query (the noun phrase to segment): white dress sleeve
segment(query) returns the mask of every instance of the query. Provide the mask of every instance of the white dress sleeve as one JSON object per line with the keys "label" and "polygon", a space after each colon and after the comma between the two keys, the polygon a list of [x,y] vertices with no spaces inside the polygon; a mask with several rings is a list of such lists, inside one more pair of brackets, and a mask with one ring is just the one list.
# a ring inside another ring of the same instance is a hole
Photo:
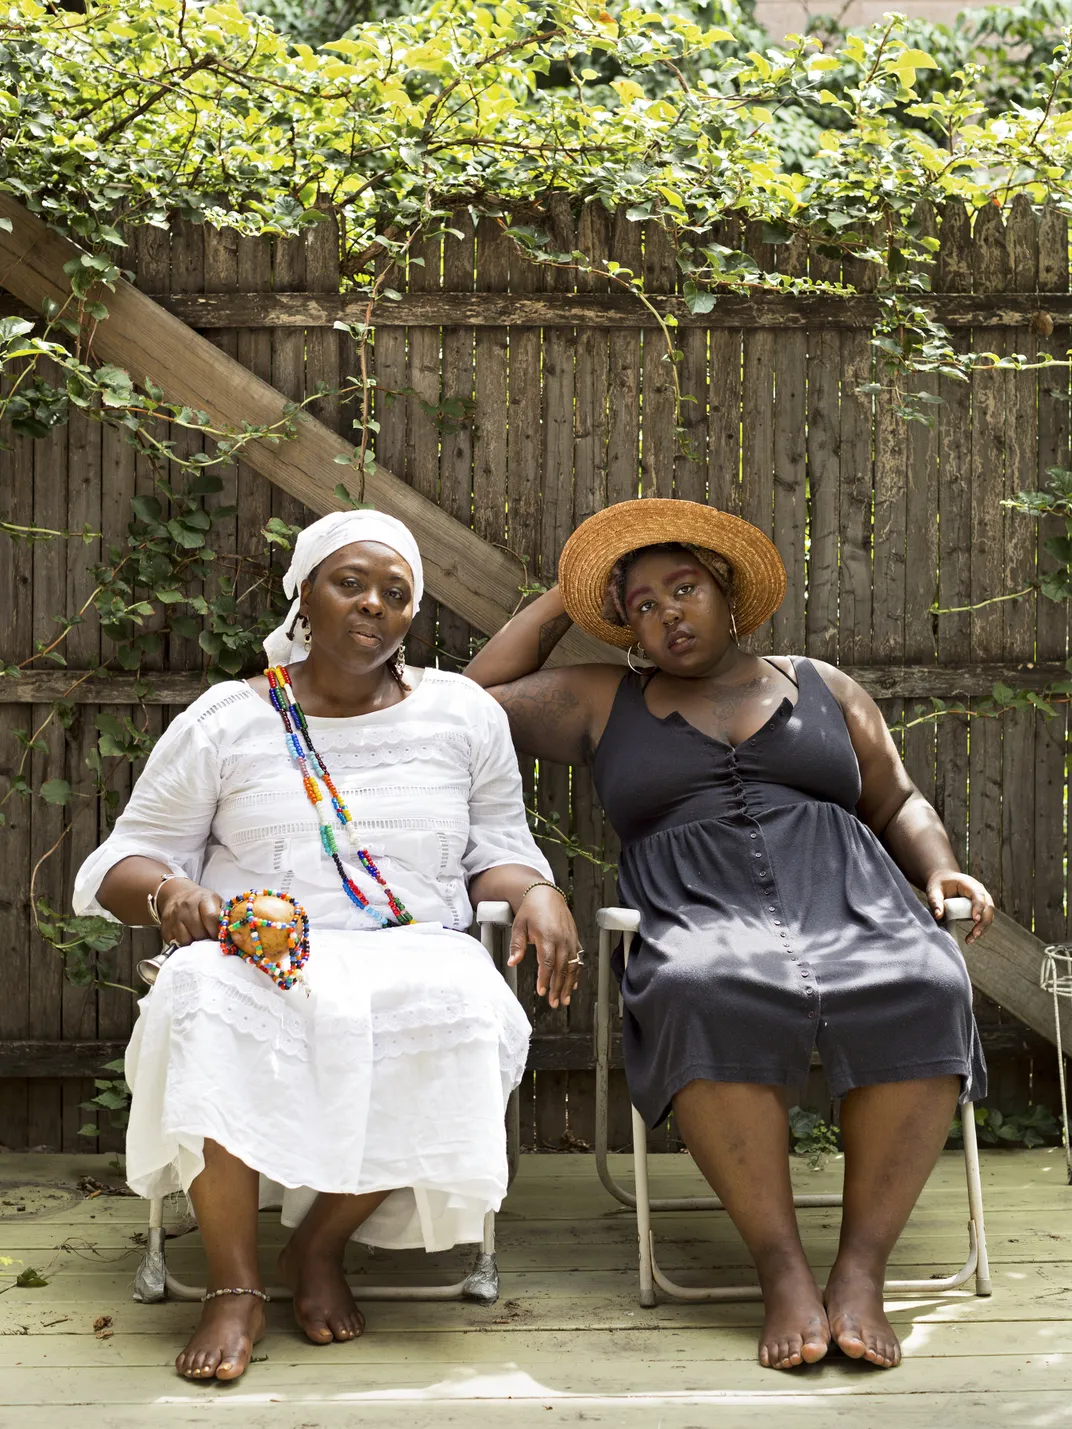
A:
{"label": "white dress sleeve", "polygon": [[98,890],[110,869],[127,857],[138,855],[157,859],[175,873],[198,881],[219,797],[220,781],[218,752],[201,721],[189,710],[178,716],[156,743],[124,809],[106,841],[86,859],[76,876],[72,903],[76,914],[101,916],[117,921],[97,900]]}
{"label": "white dress sleeve", "polygon": [[535,870],[543,877],[553,881],[551,867],[538,848],[527,823],[521,777],[505,711],[491,696],[484,695],[475,713],[470,773],[471,779],[469,806],[470,830],[463,865],[467,880],[488,869],[508,864],[520,864]]}

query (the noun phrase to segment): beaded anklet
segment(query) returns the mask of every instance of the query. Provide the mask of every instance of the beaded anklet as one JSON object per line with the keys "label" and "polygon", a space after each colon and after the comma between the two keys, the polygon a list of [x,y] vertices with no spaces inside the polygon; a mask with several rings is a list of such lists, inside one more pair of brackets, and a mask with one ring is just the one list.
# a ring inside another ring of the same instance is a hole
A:
{"label": "beaded anklet", "polygon": [[227,1287],[205,1293],[201,1298],[201,1304],[221,1296],[234,1295],[249,1295],[257,1298],[267,1304],[271,1302],[271,1296],[258,1289],[250,1287]]}

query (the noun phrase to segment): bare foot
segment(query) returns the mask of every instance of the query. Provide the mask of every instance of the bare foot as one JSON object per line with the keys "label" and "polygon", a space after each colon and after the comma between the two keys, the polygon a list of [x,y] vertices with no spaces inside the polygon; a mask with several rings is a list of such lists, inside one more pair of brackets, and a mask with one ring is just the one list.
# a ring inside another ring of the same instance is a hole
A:
{"label": "bare foot", "polygon": [[188,1378],[234,1380],[244,1373],[249,1363],[253,1347],[265,1334],[264,1303],[254,1296],[225,1295],[203,1303],[199,1325],[182,1353],[176,1358],[176,1368],[179,1374]]}
{"label": "bare foot", "polygon": [[901,1361],[900,1343],[884,1312],[882,1281],[867,1271],[834,1266],[825,1293],[825,1305],[833,1338],[842,1351],[851,1358],[864,1359],[882,1368],[896,1367]]}
{"label": "bare foot", "polygon": [[357,1307],[345,1278],[341,1258],[318,1251],[315,1245],[294,1244],[295,1236],[280,1254],[278,1268],[281,1278],[292,1288],[295,1318],[298,1325],[312,1342],[319,1344],[350,1340],[364,1334],[365,1319]]}
{"label": "bare foot", "polygon": [[772,1273],[760,1273],[765,1309],[765,1318],[759,1344],[759,1358],[762,1365],[776,1369],[789,1369],[805,1363],[814,1364],[826,1356],[830,1339],[830,1329],[820,1292],[809,1268],[804,1265]]}

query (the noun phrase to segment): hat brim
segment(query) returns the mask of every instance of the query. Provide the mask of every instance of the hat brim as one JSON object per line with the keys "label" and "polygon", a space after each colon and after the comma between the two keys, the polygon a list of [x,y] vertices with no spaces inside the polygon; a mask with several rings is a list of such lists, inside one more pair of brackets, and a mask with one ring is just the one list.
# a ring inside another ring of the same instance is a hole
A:
{"label": "hat brim", "polygon": [[558,573],[566,610],[575,623],[604,642],[626,650],[636,641],[632,629],[610,623],[603,615],[608,582],[615,564],[627,553],[653,544],[676,543],[705,547],[725,557],[734,568],[733,613],[738,635],[743,637],[767,621],[783,602],[786,589],[786,570],[774,543],[757,527],[738,517],[698,503],[677,499],[643,498],[612,505],[586,519],[567,540],[560,557]]}

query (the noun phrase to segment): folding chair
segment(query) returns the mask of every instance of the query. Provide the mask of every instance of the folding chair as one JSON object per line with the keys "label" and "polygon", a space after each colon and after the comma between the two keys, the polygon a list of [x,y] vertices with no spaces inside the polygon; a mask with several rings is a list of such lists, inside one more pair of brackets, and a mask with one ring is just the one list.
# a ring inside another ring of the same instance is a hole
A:
{"label": "folding chair", "polygon": [[[608,1166],[608,1112],[611,1039],[610,1016],[611,953],[615,934],[622,934],[626,964],[641,915],[628,908],[606,907],[598,910],[599,946],[596,1037],[597,1080],[596,1099],[596,1163],[599,1176],[607,1191],[625,1206],[635,1208],[638,1232],[640,1305],[651,1308],[656,1302],[656,1287],[671,1299],[694,1302],[760,1300],[759,1286],[685,1287],[669,1279],[658,1267],[651,1216],[652,1211],[724,1210],[721,1200],[714,1196],[651,1197],[649,1190],[646,1127],[636,1108],[631,1109],[635,1194],[616,1182]],[[972,1103],[961,1107],[969,1214],[967,1259],[956,1273],[935,1279],[886,1281],[885,1290],[889,1295],[932,1293],[957,1289],[974,1276],[977,1296],[989,1296],[992,1292],[987,1253],[976,1129]],[[971,916],[970,899],[946,899],[946,920],[962,949],[965,929],[958,924]],[[795,1207],[841,1207],[842,1195],[794,1195]]]}
{"label": "folding chair", "polygon": [[[491,1305],[499,1298],[499,1280],[495,1252],[495,1215],[490,1210],[485,1217],[483,1239],[470,1274],[455,1284],[439,1286],[393,1286],[369,1284],[363,1276],[352,1283],[363,1301],[422,1301],[469,1300]],[[206,1289],[181,1282],[167,1269],[165,1252],[164,1197],[150,1200],[146,1248],[135,1278],[133,1300],[143,1303],[156,1303],[171,1298],[183,1301],[200,1301]],[[513,994],[517,994],[517,969],[507,965],[505,932],[512,926],[512,913],[508,902],[481,902],[475,911],[481,942],[498,964]],[[506,1122],[509,1183],[516,1173],[520,1147],[520,1114],[517,1090],[509,1099]],[[283,1287],[269,1287],[272,1299],[290,1299],[292,1291]],[[152,972],[142,980],[152,981]]]}

